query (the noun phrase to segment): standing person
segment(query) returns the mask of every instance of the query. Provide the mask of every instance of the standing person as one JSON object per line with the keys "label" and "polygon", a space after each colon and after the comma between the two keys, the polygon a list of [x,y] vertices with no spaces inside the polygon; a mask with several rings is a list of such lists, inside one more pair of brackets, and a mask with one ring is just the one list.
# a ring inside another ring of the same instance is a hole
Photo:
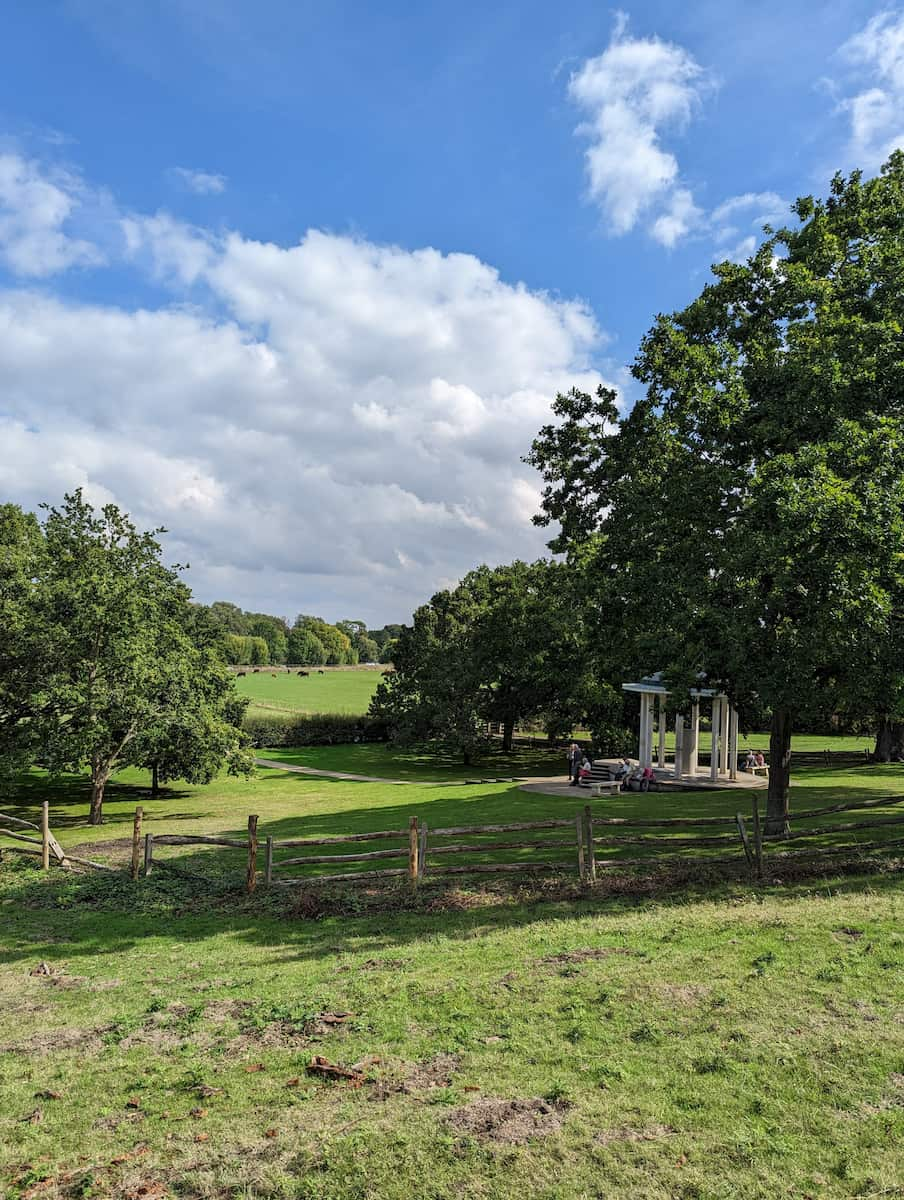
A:
{"label": "standing person", "polygon": [[572,786],[578,786],[579,782],[579,774],[582,758],[582,753],[577,743],[573,742],[570,748],[569,758],[570,778],[570,782]]}

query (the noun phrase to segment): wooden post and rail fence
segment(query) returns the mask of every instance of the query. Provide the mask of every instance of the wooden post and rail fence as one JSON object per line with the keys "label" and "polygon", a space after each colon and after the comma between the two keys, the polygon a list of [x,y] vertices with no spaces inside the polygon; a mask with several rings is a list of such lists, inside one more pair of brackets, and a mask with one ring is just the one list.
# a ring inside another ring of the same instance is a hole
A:
{"label": "wooden post and rail fence", "polygon": [[[799,829],[798,823],[829,815],[904,804],[904,796],[839,803],[792,814],[795,827],[778,838],[764,839],[757,793],[752,794],[752,815],[655,818],[596,816],[588,804],[573,817],[523,822],[430,828],[427,822],[412,814],[406,828],[325,836],[280,839],[264,836],[264,882],[269,886],[289,887],[406,878],[414,889],[427,877],[508,873],[576,873],[582,883],[592,883],[608,871],[679,864],[737,865],[739,850],[756,879],[764,876],[764,862],[778,849],[782,859],[893,849],[904,843],[904,835],[879,841],[821,845],[786,852],[785,843],[904,825],[904,812]],[[169,846],[214,846],[243,852],[245,862],[245,891],[251,895],[257,887],[259,850],[258,815],[248,816],[246,837],[197,834],[157,834],[143,831],[143,807],[137,807],[134,815],[129,871],[133,880],[150,877],[158,868],[184,875],[197,873],[191,866],[159,856],[158,849]],[[119,868],[64,852],[50,830],[48,803],[43,802],[40,825],[0,812],[0,837],[15,842],[0,848],[38,857],[45,871],[54,863],[68,870],[74,865],[115,872]],[[715,851],[691,860],[679,858],[682,852]],[[619,856],[626,847],[638,847],[641,857]],[[320,875],[305,868],[342,867]],[[498,861],[499,855],[520,855],[508,861]],[[283,851],[306,851],[281,857]],[[456,855],[470,861],[450,862]]]}

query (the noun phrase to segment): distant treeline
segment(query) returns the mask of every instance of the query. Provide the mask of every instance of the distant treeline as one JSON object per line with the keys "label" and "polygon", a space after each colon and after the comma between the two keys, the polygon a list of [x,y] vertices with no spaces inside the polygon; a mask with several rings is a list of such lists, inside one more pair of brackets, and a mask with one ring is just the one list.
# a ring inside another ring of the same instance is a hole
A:
{"label": "distant treeline", "polygon": [[224,650],[227,662],[234,665],[257,665],[284,664],[320,666],[325,665],[355,665],[361,662],[390,662],[395,644],[403,629],[403,625],[389,625],[370,631],[364,622],[357,620],[344,620],[331,624],[316,616],[300,614],[291,627],[285,618],[265,613],[246,612],[230,602],[216,601],[207,608],[208,613],[224,632]]}

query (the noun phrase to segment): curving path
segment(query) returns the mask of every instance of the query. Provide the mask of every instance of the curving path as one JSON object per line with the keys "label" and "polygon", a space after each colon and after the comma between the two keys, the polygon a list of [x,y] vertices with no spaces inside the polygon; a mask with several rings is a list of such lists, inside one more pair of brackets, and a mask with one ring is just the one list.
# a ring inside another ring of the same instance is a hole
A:
{"label": "curving path", "polygon": [[477,783],[506,783],[531,784],[552,783],[555,777],[512,777],[490,778],[475,780],[454,780],[438,781],[404,780],[335,771],[288,764],[280,761],[255,757],[254,761],[257,766],[315,777],[322,777],[348,781],[403,785],[434,786],[464,786]]}

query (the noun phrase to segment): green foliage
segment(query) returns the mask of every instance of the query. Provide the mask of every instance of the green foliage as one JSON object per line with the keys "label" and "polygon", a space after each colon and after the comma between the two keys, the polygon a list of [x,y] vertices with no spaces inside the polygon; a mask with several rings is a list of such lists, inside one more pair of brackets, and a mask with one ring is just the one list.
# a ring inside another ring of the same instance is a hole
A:
{"label": "green foliage", "polygon": [[439,592],[426,604],[416,610],[411,627],[404,630],[395,647],[394,671],[386,675],[378,687],[371,705],[370,714],[386,721],[394,741],[402,745],[430,741],[455,749],[467,763],[486,743],[486,719],[480,712],[479,698],[481,683],[473,642],[475,606],[472,598],[464,588]]}
{"label": "green foliage", "polygon": [[904,416],[902,390],[900,261],[904,255],[904,156],[897,153],[875,180],[836,176],[827,201],[805,198],[795,206],[801,225],[771,234],[746,264],[723,263],[714,269],[716,278],[686,310],[660,317],[644,341],[633,372],[648,390],[626,418],[619,419],[612,392],[559,396],[554,407],[561,423],[541,430],[529,458],[546,477],[541,523],[558,522],[562,531],[552,544],[580,560],[616,633],[613,655],[636,672],[662,668],[681,692],[704,673],[711,684],[726,687],[745,715],[766,706],[773,713],[770,819],[780,819],[787,798],[789,733],[807,713],[882,711],[902,696],[900,621],[904,528]]}
{"label": "green foliage", "polygon": [[312,632],[307,628],[295,626],[289,633],[288,640],[287,661],[293,665],[314,666],[325,665],[327,658],[326,649],[322,641]]}
{"label": "green foliage", "polygon": [[254,747],[279,746],[312,746],[386,741],[388,736],[387,724],[383,719],[374,717],[324,713],[296,714],[257,714],[245,716],[244,729]]}
{"label": "green foliage", "polygon": [[229,633],[220,636],[221,652],[225,662],[231,665],[269,665],[269,649],[265,638]]}
{"label": "green foliage", "polygon": [[[242,708],[222,659],[219,633],[190,602],[190,594],[175,570],[164,567],[155,533],[142,533],[112,504],[96,513],[78,491],[65,497],[61,508],[48,507],[41,539],[29,521],[16,543],[31,545],[30,588],[5,587],[16,617],[17,659],[4,665],[3,688],[18,694],[20,722],[27,726],[30,747],[37,761],[54,773],[76,770],[87,762],[92,773],[91,822],[102,821],[104,788],[112,772],[128,764],[143,765],[159,758],[172,773],[184,768],[194,778],[205,778],[224,761],[237,771],[250,769],[240,725]],[[13,728],[14,713],[3,714],[3,724]]]}
{"label": "green foliage", "polygon": [[470,755],[480,745],[487,721],[503,724],[505,749],[510,749],[516,723],[539,720],[553,735],[565,735],[589,719],[601,730],[615,729],[622,710],[621,695],[599,675],[587,650],[589,617],[597,617],[597,609],[590,608],[579,577],[565,565],[542,560],[529,565],[520,561],[496,568],[482,567],[469,573],[453,591],[440,592],[414,614],[413,625],[383,647],[396,668],[379,689],[372,711],[386,717],[400,743],[432,739]]}
{"label": "green foliage", "polygon": [[[358,662],[357,653],[353,650],[350,637],[335,626],[329,624],[320,618],[302,614],[297,618],[293,630],[305,631],[317,638],[324,648],[326,665],[350,665]],[[305,661],[292,659],[292,661]]]}
{"label": "green foliage", "polygon": [[245,613],[248,634],[254,637],[263,638],[267,645],[268,655],[266,662],[276,664],[286,663],[288,628],[286,622],[281,618],[261,613]]}
{"label": "green foliage", "polygon": [[43,657],[39,654],[40,644],[31,623],[38,580],[45,558],[43,535],[36,517],[15,505],[0,505],[0,662],[0,792],[5,788],[10,776],[28,762],[36,749],[39,732],[35,718],[39,710],[51,702],[44,692]]}

